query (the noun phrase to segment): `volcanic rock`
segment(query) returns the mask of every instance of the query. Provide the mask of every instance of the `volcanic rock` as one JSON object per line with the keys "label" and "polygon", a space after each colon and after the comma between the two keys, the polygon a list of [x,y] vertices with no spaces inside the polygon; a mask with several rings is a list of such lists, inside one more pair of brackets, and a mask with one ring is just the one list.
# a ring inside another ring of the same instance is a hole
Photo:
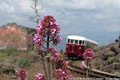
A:
{"label": "volcanic rock", "polygon": [[99,49],[95,54],[95,63],[96,61],[95,66],[98,68],[103,67],[105,71],[110,72],[114,73],[113,72],[113,71],[117,71],[117,69],[120,73],[120,37],[119,35],[118,39],[115,40],[115,42],[105,46],[99,48]]}

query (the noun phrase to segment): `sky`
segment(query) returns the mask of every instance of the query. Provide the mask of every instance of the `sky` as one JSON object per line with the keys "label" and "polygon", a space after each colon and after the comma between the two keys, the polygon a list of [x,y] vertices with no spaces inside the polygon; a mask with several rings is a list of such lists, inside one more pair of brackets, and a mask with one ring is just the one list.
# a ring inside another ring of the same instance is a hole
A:
{"label": "sky", "polygon": [[[61,33],[61,35],[77,34],[78,35],[83,34],[81,35],[93,33],[92,34],[91,36],[93,36],[97,33],[107,34],[112,33],[116,33],[116,32],[120,34],[120,0],[41,0],[38,5],[40,5],[36,8],[40,9],[39,12],[39,13],[41,17],[42,18],[47,15],[51,15],[54,16],[57,22],[61,27],[62,28]],[[30,21],[30,17],[33,16],[34,16],[34,11],[31,7],[33,4],[32,0],[0,0],[0,26],[4,25],[11,22],[15,22],[18,24],[29,27],[34,28],[36,28],[36,24]],[[98,34],[99,36],[101,35],[99,34]],[[43,7],[42,9],[40,8]],[[109,36],[111,36],[110,34]]]}

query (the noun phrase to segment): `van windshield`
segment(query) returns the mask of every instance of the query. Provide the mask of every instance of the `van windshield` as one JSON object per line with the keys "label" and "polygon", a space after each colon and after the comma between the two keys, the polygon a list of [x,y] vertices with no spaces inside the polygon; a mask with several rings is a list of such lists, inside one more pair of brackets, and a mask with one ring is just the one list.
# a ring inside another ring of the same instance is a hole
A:
{"label": "van windshield", "polygon": [[70,43],[70,39],[68,39],[68,43]]}

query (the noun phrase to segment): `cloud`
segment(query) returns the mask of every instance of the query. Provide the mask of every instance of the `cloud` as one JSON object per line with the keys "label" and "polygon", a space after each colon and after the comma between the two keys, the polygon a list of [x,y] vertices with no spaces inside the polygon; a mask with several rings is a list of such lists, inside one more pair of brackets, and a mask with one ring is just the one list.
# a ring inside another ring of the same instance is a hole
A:
{"label": "cloud", "polygon": [[45,1],[48,5],[53,6],[55,6],[61,8],[65,8],[78,9],[92,9],[96,8],[96,6],[92,0],[70,0],[72,1],[66,0],[51,0],[48,2],[49,1]]}
{"label": "cloud", "polygon": [[15,11],[15,7],[8,4],[4,2],[3,2],[1,3],[0,4],[0,8],[1,12],[4,12],[7,13],[5,12],[10,13],[14,13]]}
{"label": "cloud", "polygon": [[96,19],[100,19],[99,20],[104,18],[102,14],[96,14],[95,17]]}
{"label": "cloud", "polygon": [[8,0],[10,1],[10,5],[13,5],[16,9],[16,11],[26,13],[32,12],[32,8],[31,7],[32,3],[31,0]]}
{"label": "cloud", "polygon": [[[117,26],[119,26],[120,18],[120,0],[43,0],[43,2],[39,4],[38,8],[40,9],[42,5],[44,9],[40,10],[40,16],[42,17],[46,15],[53,15],[56,19],[58,24],[60,24],[63,29],[62,28],[64,34],[67,33],[69,33],[73,31],[76,33],[83,32],[89,32],[96,31],[98,28],[100,32],[101,31],[109,31],[108,25],[109,26],[110,26],[114,24]],[[0,11],[1,9],[0,15],[4,15],[1,17],[9,20],[6,21],[12,21],[10,20],[26,25],[31,25],[31,27],[32,27],[34,23],[30,23],[29,21],[29,17],[32,16],[34,16],[34,11],[31,7],[32,3],[33,4],[31,0],[3,0],[5,1],[0,1]],[[118,30],[112,30],[114,31],[118,31],[119,29]],[[116,27],[116,29],[119,28],[117,27]],[[4,24],[2,23],[0,23],[0,24]],[[112,28],[114,27],[109,27]],[[69,31],[68,29],[69,27]]]}
{"label": "cloud", "polygon": [[24,17],[19,16],[15,15],[8,15],[8,16],[11,20],[12,21],[20,22],[24,22],[25,21]]}
{"label": "cloud", "polygon": [[63,24],[69,24],[68,20],[63,20]]}
{"label": "cloud", "polygon": [[32,4],[32,0],[4,0],[6,1],[1,1],[0,5],[0,9],[4,11],[11,12],[18,12],[27,13],[32,12],[32,7],[31,9]]}
{"label": "cloud", "polygon": [[120,32],[120,25],[114,24],[106,27],[106,31],[111,32]]}

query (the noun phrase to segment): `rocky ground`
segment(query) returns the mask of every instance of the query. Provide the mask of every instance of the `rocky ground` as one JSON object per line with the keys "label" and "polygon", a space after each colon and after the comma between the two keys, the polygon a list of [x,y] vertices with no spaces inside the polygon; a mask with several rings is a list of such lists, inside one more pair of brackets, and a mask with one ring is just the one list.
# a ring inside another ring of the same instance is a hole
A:
{"label": "rocky ground", "polygon": [[95,51],[95,58],[92,62],[93,66],[94,64],[96,68],[107,72],[114,73],[120,73],[120,35],[119,38],[115,40],[115,42],[110,44],[106,46],[100,47],[96,53]]}
{"label": "rocky ground", "polygon": [[[27,79],[30,80],[34,80],[35,78],[35,74],[39,73],[40,72],[44,74],[44,72],[42,62],[40,56],[39,57],[36,53],[32,52],[27,53],[25,52],[15,52],[14,54],[10,55],[9,55],[6,53],[2,54],[1,52],[0,55],[0,80],[11,80],[9,79],[13,80],[17,80],[18,76],[17,78],[17,73],[21,67],[20,66],[20,65],[24,65],[25,68],[27,72]],[[26,60],[21,60],[24,59]]]}

